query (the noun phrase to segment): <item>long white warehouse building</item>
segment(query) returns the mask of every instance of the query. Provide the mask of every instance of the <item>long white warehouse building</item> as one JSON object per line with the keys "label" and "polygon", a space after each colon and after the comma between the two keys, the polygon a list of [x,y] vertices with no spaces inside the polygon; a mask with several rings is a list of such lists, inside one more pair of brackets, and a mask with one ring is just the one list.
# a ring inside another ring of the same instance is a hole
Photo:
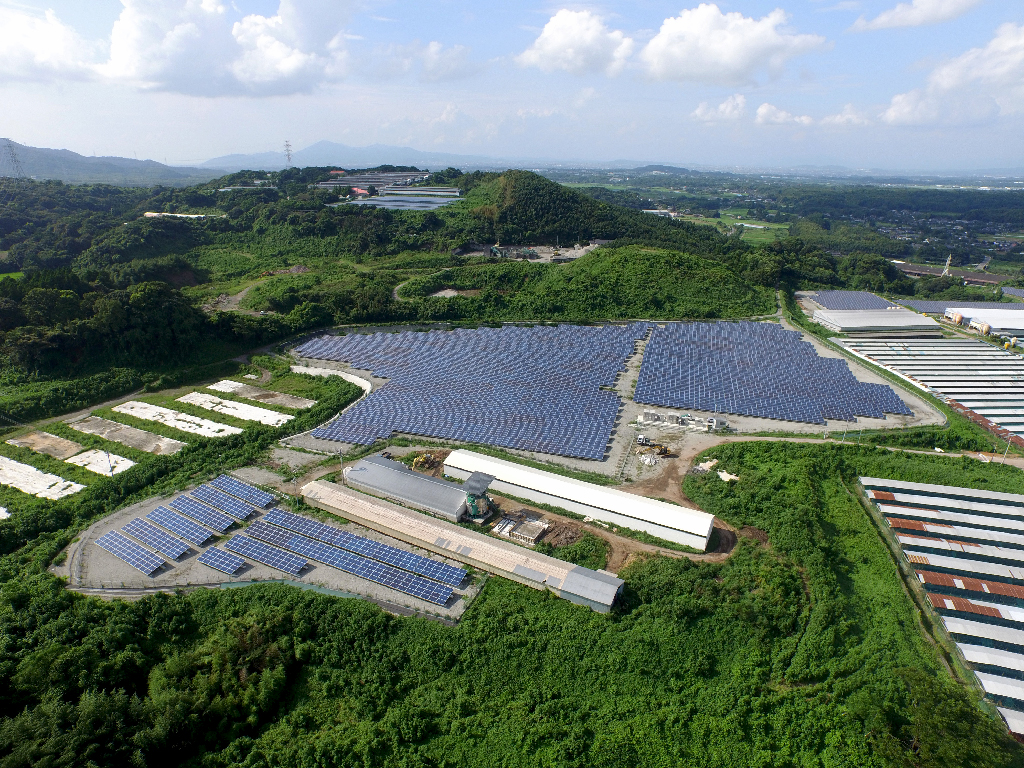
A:
{"label": "long white warehouse building", "polygon": [[465,450],[455,450],[445,460],[445,473],[464,480],[477,471],[496,478],[489,488],[493,491],[559,507],[597,520],[648,533],[663,539],[705,551],[713,528],[713,515],[555,474],[545,471]]}

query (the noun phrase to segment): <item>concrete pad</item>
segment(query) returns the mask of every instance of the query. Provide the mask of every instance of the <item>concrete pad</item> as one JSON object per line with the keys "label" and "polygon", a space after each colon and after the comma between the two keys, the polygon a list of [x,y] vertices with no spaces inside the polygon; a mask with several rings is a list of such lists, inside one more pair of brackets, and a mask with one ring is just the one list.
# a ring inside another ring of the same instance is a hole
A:
{"label": "concrete pad", "polygon": [[97,449],[93,449],[84,452],[74,457],[64,460],[67,462],[105,476],[111,476],[125,471],[135,465],[135,461]]}
{"label": "concrete pad", "polygon": [[309,408],[316,404],[316,401],[292,395],[264,389],[231,380],[223,380],[206,388],[216,391],[231,393],[246,399],[273,404],[288,408],[301,409]]}
{"label": "concrete pad", "polygon": [[11,516],[9,511],[4,507],[0,507],[0,520],[8,519]]}
{"label": "concrete pad", "polygon": [[25,448],[62,460],[70,457],[83,450],[83,446],[73,441],[40,431],[34,431],[22,436],[6,440],[8,444],[18,447]]}
{"label": "concrete pad", "polygon": [[242,429],[179,412],[169,409],[137,401],[129,401],[113,408],[114,412],[121,413],[145,420],[158,422],[185,432],[200,435],[206,437],[219,437],[243,433]]}
{"label": "concrete pad", "polygon": [[282,482],[282,478],[278,475],[268,470],[257,467],[244,467],[230,472],[230,474],[238,479],[251,484],[275,487]]}
{"label": "concrete pad", "polygon": [[186,443],[152,433],[95,416],[90,416],[77,421],[66,422],[69,427],[77,431],[98,436],[104,439],[156,455],[171,455],[186,447]]}
{"label": "concrete pad", "polygon": [[58,476],[42,472],[34,467],[0,456],[0,484],[9,486],[36,497],[56,500],[83,490],[86,486],[65,480]]}
{"label": "concrete pad", "polygon": [[272,452],[272,460],[286,465],[292,468],[299,468],[322,461],[326,458],[322,455],[317,455],[291,450],[284,448],[274,448]]}
{"label": "concrete pad", "polygon": [[298,365],[291,365],[291,371],[293,372],[322,377],[338,376],[351,383],[355,384],[361,388],[366,392],[370,392],[372,388],[372,383],[362,378],[349,373],[333,369]]}
{"label": "concrete pad", "polygon": [[180,402],[189,404],[246,421],[253,421],[272,426],[280,426],[288,421],[292,420],[294,416],[231,401],[225,400],[199,392],[193,392],[176,399]]}

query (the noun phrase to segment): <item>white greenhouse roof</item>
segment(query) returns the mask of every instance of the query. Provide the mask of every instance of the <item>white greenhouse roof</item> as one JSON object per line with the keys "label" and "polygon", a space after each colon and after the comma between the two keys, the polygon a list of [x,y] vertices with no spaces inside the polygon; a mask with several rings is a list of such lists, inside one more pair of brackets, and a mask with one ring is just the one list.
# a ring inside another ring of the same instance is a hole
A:
{"label": "white greenhouse roof", "polygon": [[582,481],[465,450],[455,450],[445,459],[445,465],[468,472],[482,472],[504,482],[589,506],[706,538],[711,534],[714,519],[713,515]]}
{"label": "white greenhouse roof", "polygon": [[938,330],[941,326],[933,319],[903,308],[867,310],[816,310],[813,315],[814,321],[832,330],[840,332],[851,331],[914,330]]}

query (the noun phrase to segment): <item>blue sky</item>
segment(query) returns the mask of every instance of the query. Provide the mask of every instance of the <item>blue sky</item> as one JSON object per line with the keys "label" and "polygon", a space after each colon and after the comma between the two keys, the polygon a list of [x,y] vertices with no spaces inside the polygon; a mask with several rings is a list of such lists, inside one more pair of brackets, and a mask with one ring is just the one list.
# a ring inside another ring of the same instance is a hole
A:
{"label": "blue sky", "polygon": [[718,2],[484,3],[455,0],[88,0],[0,0],[0,133],[22,143],[177,162],[200,160],[221,154],[278,149],[287,138],[297,149],[322,139],[357,145],[385,143],[442,151],[555,160],[653,160],[720,168],[817,165],[916,170],[961,170],[1024,167],[1024,3],[1014,0],[807,0]]}

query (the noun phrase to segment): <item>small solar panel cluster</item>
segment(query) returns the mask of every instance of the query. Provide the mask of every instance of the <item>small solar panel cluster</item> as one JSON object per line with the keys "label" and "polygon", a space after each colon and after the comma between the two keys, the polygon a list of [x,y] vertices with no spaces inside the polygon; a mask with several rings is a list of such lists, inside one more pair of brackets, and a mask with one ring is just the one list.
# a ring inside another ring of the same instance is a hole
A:
{"label": "small solar panel cluster", "polygon": [[[170,508],[159,506],[147,515],[146,519],[136,518],[123,526],[121,530],[145,545],[175,560],[190,550],[186,541],[197,546],[204,546],[214,535],[205,525],[223,534],[235,521],[213,507],[226,511],[240,519],[247,519],[253,512],[251,502],[265,507],[275,500],[272,495],[222,474],[213,482],[222,485],[220,490],[207,486],[201,486],[193,491],[190,496],[180,496],[169,503]],[[96,540],[99,546],[135,568],[150,576],[166,562],[131,539],[116,531],[112,531]],[[233,554],[210,548],[197,558],[199,562],[233,575],[245,564],[244,560]],[[297,558],[282,552],[285,558],[276,560],[292,564]],[[171,535],[167,531],[181,537],[184,541]]]}
{"label": "small solar panel cluster", "polygon": [[828,310],[867,310],[888,309],[896,305],[870,292],[862,291],[827,290],[817,292],[813,297],[814,301]]}
{"label": "small solar panel cluster", "polygon": [[913,414],[889,386],[857,381],[844,359],[819,357],[811,344],[802,340],[801,335],[772,323],[744,322],[730,323],[674,323],[656,329],[646,349],[634,395],[637,403],[790,421],[823,424],[827,418],[854,421],[858,416],[884,418],[885,414]]}
{"label": "small solar panel cluster", "polygon": [[490,328],[320,337],[298,347],[298,354],[313,359],[342,361],[390,380],[327,425],[312,432],[313,437],[367,445],[398,432],[599,460],[604,457],[620,405],[618,395],[599,387],[613,384],[639,339],[645,337],[650,325],[636,322],[630,325]]}
{"label": "small solar panel cluster", "polygon": [[187,544],[179,539],[165,532],[143,519],[135,518],[120,529],[148,546],[172,559],[178,559],[190,549]]}
{"label": "small solar panel cluster", "polygon": [[240,520],[248,519],[255,511],[252,506],[230,495],[208,485],[202,485],[191,491],[190,495],[204,503],[214,507]]}
{"label": "small solar panel cluster", "polygon": [[165,564],[164,560],[117,531],[110,531],[95,541],[97,545],[146,575],[150,576]]}
{"label": "small solar panel cluster", "polygon": [[1019,298],[1024,298],[1024,289],[1016,288],[1003,287],[1002,292],[1007,295],[1013,296]]}
{"label": "small solar panel cluster", "polygon": [[198,546],[202,546],[215,535],[209,530],[163,506],[159,506],[147,515],[147,519],[180,536],[186,540]]}
{"label": "small solar panel cluster", "polygon": [[296,575],[308,565],[307,561],[299,557],[243,535],[236,535],[227,541],[224,545],[227,550],[290,574]]}
{"label": "small solar panel cluster", "polygon": [[372,559],[377,560],[455,587],[462,583],[467,574],[465,569],[457,567],[363,537],[357,536],[346,531],[278,509],[273,509],[263,518],[269,523]]}
{"label": "small solar panel cluster", "polygon": [[230,476],[222,474],[210,482],[212,486],[218,489],[260,508],[265,508],[275,502],[275,497],[271,494],[242,482]]}
{"label": "small solar panel cluster", "polygon": [[235,521],[226,515],[204,504],[189,496],[180,496],[169,503],[169,507],[220,533],[226,531]]}
{"label": "small solar panel cluster", "polygon": [[262,519],[249,526],[246,531],[248,536],[265,544],[291,551],[307,558],[438,605],[445,605],[453,593],[452,587],[458,586],[466,577],[465,570],[420,555],[354,535],[340,529],[278,509],[273,509]]}
{"label": "small solar panel cluster", "polygon": [[229,552],[224,551],[216,547],[210,547],[197,558],[198,562],[230,575],[234,575],[247,563],[243,558]]}

